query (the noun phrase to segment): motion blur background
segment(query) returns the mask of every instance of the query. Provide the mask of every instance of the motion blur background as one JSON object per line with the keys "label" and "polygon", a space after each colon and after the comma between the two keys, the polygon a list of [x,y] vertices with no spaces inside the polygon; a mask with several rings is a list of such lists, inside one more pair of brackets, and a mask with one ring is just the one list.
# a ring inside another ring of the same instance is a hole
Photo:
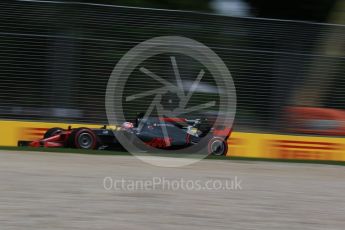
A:
{"label": "motion blur background", "polygon": [[[170,1],[166,0],[108,1],[89,0],[76,2],[44,1],[0,1],[0,118],[5,119],[31,120],[63,122],[107,123],[104,103],[106,84],[117,61],[131,48],[141,42],[156,36],[183,36],[194,39],[207,45],[221,57],[231,72],[237,91],[237,113],[235,121],[235,130],[270,132],[287,132],[290,125],[301,125],[301,130],[326,129],[341,129],[344,119],[342,115],[345,104],[345,80],[343,76],[345,72],[345,0],[210,0]],[[305,114],[311,115],[297,121],[286,122],[290,113],[295,117]],[[317,120],[309,124],[298,124],[303,120],[313,119]],[[183,68],[193,70],[185,60]]]}

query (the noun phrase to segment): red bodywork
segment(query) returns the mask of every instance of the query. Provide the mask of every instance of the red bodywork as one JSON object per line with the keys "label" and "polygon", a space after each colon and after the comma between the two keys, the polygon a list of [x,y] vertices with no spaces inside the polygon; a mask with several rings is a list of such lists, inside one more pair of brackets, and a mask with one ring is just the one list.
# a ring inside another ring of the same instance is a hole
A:
{"label": "red bodywork", "polygon": [[145,143],[146,145],[156,148],[164,148],[169,147],[172,140],[172,138],[155,138]]}
{"label": "red bodywork", "polygon": [[33,141],[29,143],[29,146],[32,147],[64,147],[71,133],[71,130],[65,130],[51,137],[43,139]]}
{"label": "red bodywork", "polygon": [[222,129],[214,129],[213,132],[213,136],[220,137],[224,138],[225,140],[228,139],[228,138],[231,134],[232,133],[232,129],[230,128],[224,128]]}

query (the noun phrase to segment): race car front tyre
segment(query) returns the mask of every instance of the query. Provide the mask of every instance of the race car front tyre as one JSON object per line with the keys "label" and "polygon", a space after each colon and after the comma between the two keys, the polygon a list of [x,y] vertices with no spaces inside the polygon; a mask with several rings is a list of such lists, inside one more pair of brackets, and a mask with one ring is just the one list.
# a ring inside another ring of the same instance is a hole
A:
{"label": "race car front tyre", "polygon": [[48,129],[44,135],[44,139],[51,137],[60,133],[60,131],[61,133],[63,129],[58,127],[56,127]]}
{"label": "race car front tyre", "polygon": [[214,137],[210,139],[208,143],[208,153],[209,155],[222,156],[227,154],[228,148],[227,142],[222,138],[216,137]]}
{"label": "race car front tyre", "polygon": [[85,128],[80,128],[73,130],[70,136],[68,141],[69,143],[69,147],[73,147],[81,149],[96,149],[98,143],[97,138],[93,131],[91,129]]}

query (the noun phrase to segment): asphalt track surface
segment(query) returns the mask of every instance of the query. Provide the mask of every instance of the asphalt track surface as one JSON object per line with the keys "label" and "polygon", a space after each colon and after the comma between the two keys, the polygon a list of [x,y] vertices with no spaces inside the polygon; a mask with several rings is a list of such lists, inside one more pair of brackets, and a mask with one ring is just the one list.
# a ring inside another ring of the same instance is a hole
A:
{"label": "asphalt track surface", "polygon": [[[130,156],[105,156],[58,153],[0,151],[0,229],[94,229],[160,229],[186,229],[190,230],[215,229],[270,229],[274,230],[345,229],[345,167],[339,166],[305,164],[207,160],[182,168],[165,168],[152,166]],[[104,188],[103,179],[108,176],[114,179],[121,178],[128,180],[143,180],[150,181],[154,177],[165,178],[170,181],[182,179],[196,181],[219,180],[223,181],[237,178],[241,187],[225,190],[199,190],[167,189],[160,186],[148,191],[138,190],[113,189],[109,191]]]}

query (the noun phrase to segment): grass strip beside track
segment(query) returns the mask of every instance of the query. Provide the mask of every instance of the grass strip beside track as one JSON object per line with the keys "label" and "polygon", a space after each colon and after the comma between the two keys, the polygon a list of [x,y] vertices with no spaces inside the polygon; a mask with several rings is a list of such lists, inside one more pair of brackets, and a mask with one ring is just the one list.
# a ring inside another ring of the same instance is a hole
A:
{"label": "grass strip beside track", "polygon": [[338,165],[345,166],[345,162],[341,161],[333,161],[317,160],[313,160],[293,159],[277,159],[261,158],[257,158],[237,157],[226,157],[224,156],[220,157],[214,156],[210,156],[205,159],[227,160],[240,161],[255,161],[276,162],[296,163],[300,163],[319,164]]}
{"label": "grass strip beside track", "polygon": [[123,151],[117,151],[97,150],[87,150],[68,148],[44,148],[24,147],[2,147],[1,145],[0,150],[20,151],[28,151],[47,152],[52,152],[71,153],[85,154],[96,155],[131,155],[130,153]]}
{"label": "grass strip beside track", "polygon": [[[128,152],[124,151],[100,150],[86,150],[66,148],[44,148],[22,147],[0,147],[0,150],[21,151],[30,151],[45,152],[49,152],[74,153],[82,154],[97,155],[114,155],[112,156],[121,155],[133,155]],[[324,164],[345,166],[345,162],[341,161],[327,161],[317,160],[283,159],[256,158],[236,157],[216,156],[209,156],[204,159],[220,160],[243,161],[255,161],[276,162],[299,163]],[[173,156],[177,157],[177,155],[171,154],[168,155],[164,154],[160,154],[156,156],[167,156],[171,157]]]}

